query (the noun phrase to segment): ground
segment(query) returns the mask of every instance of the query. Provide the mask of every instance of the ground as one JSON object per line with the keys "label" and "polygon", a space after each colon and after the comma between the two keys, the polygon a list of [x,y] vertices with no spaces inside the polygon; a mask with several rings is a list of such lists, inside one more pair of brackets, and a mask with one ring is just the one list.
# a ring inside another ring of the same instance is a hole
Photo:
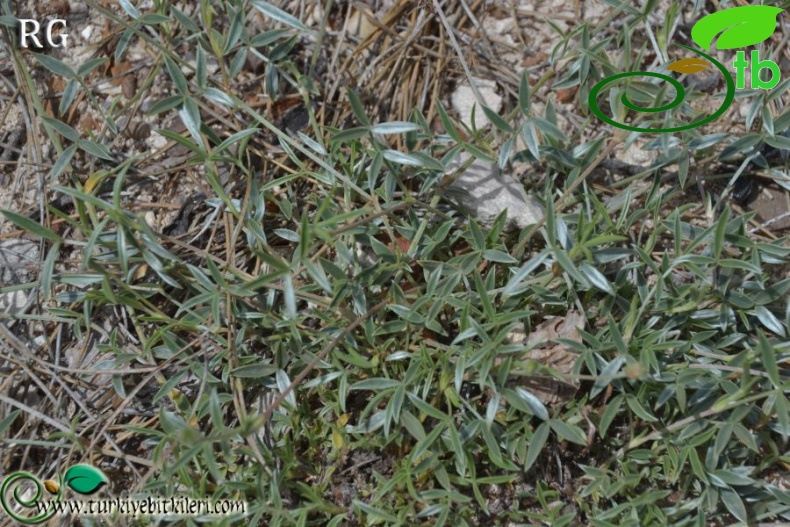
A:
{"label": "ground", "polygon": [[[1,477],[25,470],[41,481],[55,481],[76,464],[98,467],[109,481],[94,496],[174,496],[245,501],[249,514],[201,519],[216,525],[716,525],[790,521],[787,440],[790,430],[787,379],[790,273],[787,87],[740,91],[724,116],[700,128],[674,133],[630,133],[600,121],[590,110],[588,94],[603,78],[625,71],[660,72],[690,55],[691,27],[705,15],[750,2],[450,0],[347,2],[295,0],[200,2],[25,1],[3,9],[0,81],[0,401]],[[668,118],[684,123],[717,110],[727,84],[713,70],[673,74],[687,89],[686,103]],[[21,49],[14,18],[66,19],[67,48]],[[756,46],[788,72],[790,18],[780,13],[772,35]],[[660,89],[643,78],[626,91],[641,106],[656,102]],[[133,518],[54,517],[50,524],[134,524]],[[608,92],[597,100],[608,117],[625,109]],[[665,117],[627,116],[630,124],[662,126]],[[710,55],[729,68],[735,51],[716,49]],[[188,526],[195,518],[165,519]]]}

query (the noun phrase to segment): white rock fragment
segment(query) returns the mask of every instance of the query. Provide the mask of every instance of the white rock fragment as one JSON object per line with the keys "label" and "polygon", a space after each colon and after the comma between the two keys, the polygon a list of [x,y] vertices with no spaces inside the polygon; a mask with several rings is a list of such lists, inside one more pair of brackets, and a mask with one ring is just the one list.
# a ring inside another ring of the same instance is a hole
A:
{"label": "white rock fragment", "polygon": [[482,22],[483,29],[489,38],[494,42],[501,43],[507,46],[516,46],[518,42],[512,37],[516,30],[514,20],[511,16],[504,19],[499,19],[492,17],[486,17]]}
{"label": "white rock fragment", "polygon": [[359,263],[362,267],[367,268],[373,267],[377,265],[380,260],[378,256],[373,252],[373,250],[357,242],[355,246],[355,253]]}
{"label": "white rock fragment", "polygon": [[603,3],[589,2],[584,4],[584,16],[585,22],[595,25],[599,23],[607,14],[610,8]]}
{"label": "white rock fragment", "polygon": [[320,4],[316,4],[312,10],[311,15],[308,19],[308,26],[312,26],[321,23],[323,16],[323,10]]}
{"label": "white rock fragment", "polygon": [[40,252],[38,243],[32,240],[20,239],[9,239],[0,241],[0,284],[6,285],[24,283],[33,279],[32,273],[38,268]]}
{"label": "white rock fragment", "polygon": [[103,82],[97,86],[97,90],[103,94],[109,96],[118,96],[122,94],[122,87],[113,85],[111,82]]}
{"label": "white rock fragment", "polygon": [[[506,230],[517,228],[522,229],[529,225],[536,224],[542,217],[544,213],[542,206],[533,196],[527,194],[520,182],[508,174],[503,174],[495,164],[482,160],[476,159],[462,175],[451,184],[449,195],[483,224],[489,227],[503,211],[507,211]],[[447,166],[447,174],[452,174],[469,159],[469,154],[463,152]]]}
{"label": "white rock fragment", "polygon": [[451,96],[451,104],[458,114],[462,122],[471,128],[473,119],[477,128],[483,128],[489,124],[489,120],[485,115],[476,100],[472,86],[472,83],[476,86],[485,105],[498,114],[502,108],[503,99],[496,91],[496,85],[494,81],[476,78],[472,78],[465,83],[458,86]]}
{"label": "white rock fragment", "polygon": [[657,151],[653,150],[644,150],[643,145],[633,141],[626,149],[617,149],[615,152],[615,158],[623,162],[633,165],[640,166],[646,168],[650,166],[657,159],[658,155]]}
{"label": "white rock fragment", "polygon": [[34,345],[35,350],[40,350],[44,349],[47,344],[47,339],[42,335],[40,335],[35,337],[33,341]]}
{"label": "white rock fragment", "polygon": [[369,19],[374,16],[371,10],[364,7],[360,7],[362,8],[354,10],[348,19],[345,30],[350,33],[362,39],[365,39],[373,33],[377,28]]}
{"label": "white rock fragment", "polygon": [[209,58],[206,62],[206,70],[209,76],[212,76],[216,74],[219,70],[219,66],[215,58]]}
{"label": "white rock fragment", "polygon": [[146,212],[144,216],[144,220],[148,226],[152,228],[156,228],[156,217],[154,213],[154,212],[150,210]]}
{"label": "white rock fragment", "polygon": [[151,152],[156,152],[162,149],[166,146],[168,142],[167,138],[159,134],[151,133],[145,142]]}
{"label": "white rock fragment", "polygon": [[4,294],[0,294],[0,312],[11,314],[22,310],[26,305],[28,298],[27,294],[23,291],[12,291]]}

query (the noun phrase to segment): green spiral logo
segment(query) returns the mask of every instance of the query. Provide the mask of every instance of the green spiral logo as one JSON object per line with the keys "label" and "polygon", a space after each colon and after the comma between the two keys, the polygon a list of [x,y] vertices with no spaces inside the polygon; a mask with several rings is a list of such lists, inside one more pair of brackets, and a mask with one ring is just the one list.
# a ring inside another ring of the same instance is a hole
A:
{"label": "green spiral logo", "polygon": [[[715,46],[719,49],[730,49],[757,44],[769,38],[775,32],[776,18],[781,9],[770,6],[757,5],[736,7],[708,15],[697,22],[692,29],[691,37],[701,48],[710,49],[714,39],[719,36]],[[654,108],[641,107],[631,102],[624,91],[620,101],[628,109],[639,112],[654,113],[670,110],[680,105],[685,98],[685,89],[681,83],[668,75],[652,72],[627,72],[608,77],[595,84],[589,94],[588,103],[593,113],[601,120],[611,125],[625,130],[637,132],[668,133],[692,129],[708,124],[722,115],[729,107],[735,98],[735,84],[730,74],[723,65],[705,52],[684,45],[676,44],[681,47],[689,50],[715,65],[722,74],[727,84],[726,95],[720,107],[710,116],[699,118],[688,124],[669,128],[654,128],[633,126],[618,122],[604,114],[599,107],[597,101],[600,92],[609,84],[620,79],[637,76],[644,76],[657,78],[670,83],[676,90],[675,98],[667,104]],[[707,65],[702,59],[686,59],[675,63],[667,69],[684,73],[692,73],[704,69]]]}
{"label": "green spiral logo", "polygon": [[[27,509],[34,508],[42,497],[45,486],[49,481],[43,484],[37,477],[28,472],[16,472],[5,479],[0,489],[0,503],[7,514],[18,522],[29,524],[39,523],[48,519],[53,516],[55,512],[55,508],[51,505],[49,509],[35,516],[23,516],[17,513],[8,502],[9,489],[13,486],[12,494],[14,502],[20,506]],[[25,481],[32,481],[35,489],[35,494],[26,500],[23,495],[22,484]],[[55,500],[59,502],[62,492],[62,485],[58,484]]]}
{"label": "green spiral logo", "polygon": [[[63,492],[64,484],[76,492],[85,495],[94,494],[100,487],[109,481],[102,471],[89,465],[79,464],[70,467],[62,477],[58,472],[58,480],[47,480],[42,483],[38,478],[29,472],[21,471],[15,472],[5,478],[0,486],[0,504],[5,512],[16,521],[27,524],[34,524],[43,522],[53,516],[56,512],[55,504],[60,502]],[[42,497],[44,489],[54,496],[48,500],[49,506],[46,510],[35,516],[23,516],[14,510],[12,506],[28,509],[34,508],[38,510],[41,508],[38,504]],[[25,480],[34,484],[35,494],[31,497],[25,498],[23,494],[33,489],[23,489],[22,484]],[[14,503],[8,501],[9,493],[13,497]]]}
{"label": "green spiral logo", "polygon": [[646,76],[658,78],[668,82],[675,88],[676,93],[674,99],[667,104],[654,108],[646,108],[635,105],[628,98],[627,93],[623,92],[621,98],[622,104],[633,111],[654,113],[671,110],[681,104],[685,97],[685,89],[681,83],[668,75],[652,72],[628,72],[614,75],[606,78],[596,84],[589,93],[589,107],[599,119],[613,126],[630,131],[643,132],[657,132],[668,133],[691,129],[707,124],[721,116],[729,107],[734,99],[735,93],[735,84],[730,74],[722,64],[703,52],[683,45],[678,45],[696,53],[714,64],[722,73],[727,83],[727,89],[725,99],[716,112],[709,116],[682,126],[667,128],[660,128],[640,127],[619,123],[606,115],[601,111],[597,103],[598,94],[610,83],[623,78],[638,76]]}

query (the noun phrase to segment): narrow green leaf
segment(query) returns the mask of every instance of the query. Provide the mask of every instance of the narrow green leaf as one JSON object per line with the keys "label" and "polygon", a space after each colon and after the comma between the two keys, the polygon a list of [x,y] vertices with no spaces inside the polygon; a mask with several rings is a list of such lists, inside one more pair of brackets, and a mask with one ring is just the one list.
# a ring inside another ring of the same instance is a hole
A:
{"label": "narrow green leaf", "polygon": [[483,258],[489,261],[500,263],[511,264],[518,263],[518,260],[514,258],[506,252],[500,250],[492,249],[488,249],[483,252]]}
{"label": "narrow green leaf", "polygon": [[155,132],[184,146],[197,154],[195,161],[202,160],[205,156],[205,155],[202,149],[192,141],[181,135],[170,130],[162,129],[156,129]]}
{"label": "narrow green leaf", "polygon": [[195,100],[190,97],[185,97],[183,105],[178,114],[187,129],[197,145],[202,148],[203,142],[200,132],[201,122],[201,118],[199,108]]}
{"label": "narrow green leaf", "polygon": [[614,290],[611,285],[602,273],[592,266],[585,262],[580,264],[579,269],[581,272],[590,283],[597,288],[611,295],[615,294]]}
{"label": "narrow green leaf", "polygon": [[627,346],[624,340],[623,335],[618,324],[611,315],[608,319],[608,326],[612,340],[617,350],[620,354],[624,356],[628,355],[628,351]]}
{"label": "narrow green leaf", "polygon": [[40,277],[41,287],[44,297],[44,301],[46,302],[50,300],[51,296],[55,262],[58,261],[61,246],[60,242],[55,242],[50,249],[42,266]]}
{"label": "narrow green leaf", "polygon": [[591,390],[590,396],[595,397],[609,385],[616,374],[619,372],[620,368],[625,361],[624,357],[621,355],[616,357],[607,364],[598,376]]}
{"label": "narrow green leaf", "polygon": [[434,171],[441,172],[445,172],[445,167],[440,161],[429,155],[421,151],[415,151],[408,154],[421,162],[423,167]]}
{"label": "narrow green leaf", "polygon": [[512,127],[499,115],[491,109],[486,106],[482,106],[483,112],[491,123],[498,129],[503,132],[508,133],[513,133]]}
{"label": "narrow green leaf", "polygon": [[628,394],[626,397],[626,401],[628,405],[634,413],[640,418],[646,421],[651,422],[655,422],[659,420],[649,412],[644,407],[638,398],[632,395]]}
{"label": "narrow green leaf", "polygon": [[69,66],[57,59],[48,55],[37,53],[33,53],[33,55],[37,61],[43,65],[48,70],[57,75],[71,80],[77,78],[76,72]]}
{"label": "narrow green leaf", "polygon": [[430,168],[424,159],[412,154],[405,153],[390,149],[388,149],[381,152],[385,160],[410,166]]}
{"label": "narrow green leaf", "polygon": [[350,88],[346,90],[346,94],[352,107],[352,111],[363,126],[370,128],[371,124],[369,119],[364,109],[364,107],[359,97],[355,91]]}
{"label": "narrow green leaf", "polygon": [[772,147],[782,150],[790,150],[790,138],[785,137],[781,135],[766,135],[764,138],[765,143]]}
{"label": "narrow green leaf", "polygon": [[140,18],[140,13],[137,9],[131,2],[130,0],[119,0],[119,3],[122,9],[132,18],[136,20]]}
{"label": "narrow green leaf", "polygon": [[321,155],[327,155],[327,151],[325,149],[322,145],[312,138],[303,133],[302,131],[296,132],[300,138],[308,147],[317,153]]}
{"label": "narrow green leaf", "polygon": [[0,25],[17,30],[19,23],[19,19],[12,15],[2,15],[0,18]]}
{"label": "narrow green leaf", "polygon": [[526,262],[513,276],[507,283],[500,293],[504,296],[508,296],[513,294],[518,288],[525,287],[523,283],[524,279],[532,273],[535,269],[539,267],[548,256],[548,251],[543,251]]}
{"label": "narrow green leaf", "polygon": [[527,74],[527,70],[523,70],[521,77],[519,87],[518,97],[519,107],[522,113],[525,117],[529,117],[530,109],[530,90],[528,82]]}
{"label": "narrow green leaf", "polygon": [[254,135],[261,131],[257,128],[248,128],[235,133],[230,136],[221,143],[214,149],[213,153],[217,154],[222,152],[227,149],[232,145],[246,138]]}
{"label": "narrow green leaf", "polygon": [[522,136],[528,148],[531,155],[537,160],[541,160],[538,137],[532,120],[528,120],[522,127]]}
{"label": "narrow green leaf", "polygon": [[58,108],[58,115],[62,117],[67,113],[69,108],[79,92],[80,88],[79,83],[73,79],[68,81],[64,89]]}
{"label": "narrow green leaf", "polygon": [[722,150],[722,151],[719,155],[719,160],[726,160],[737,155],[748,151],[762,140],[763,136],[760,134],[748,134],[738,139]]}
{"label": "narrow green leaf", "polygon": [[410,459],[414,462],[421,460],[423,455],[436,441],[444,430],[446,425],[442,422],[438,423],[429,434],[417,442],[410,454]]}
{"label": "narrow green leaf", "polygon": [[370,378],[358,382],[351,386],[349,390],[366,390],[379,391],[396,387],[401,386],[401,382],[393,379],[381,378]]}
{"label": "narrow green leaf", "polygon": [[85,139],[81,139],[78,143],[79,148],[89,154],[109,161],[115,161],[108,148],[103,144],[93,141]]}
{"label": "narrow green leaf", "polygon": [[165,112],[182,104],[184,99],[183,95],[178,95],[174,96],[171,96],[164,99],[158,101],[151,106],[147,113],[150,115],[154,115]]}
{"label": "narrow green leaf", "polygon": [[61,243],[61,238],[54,232],[31,219],[11,211],[0,210],[0,214],[4,215],[7,219],[19,227],[33,234],[57,243]]}
{"label": "narrow green leaf", "polygon": [[496,311],[494,307],[488,290],[484,283],[478,270],[474,270],[474,278],[475,288],[482,305],[484,312],[490,321],[496,320]]}
{"label": "narrow green leaf", "polygon": [[419,131],[420,127],[415,123],[404,121],[390,121],[392,122],[381,123],[373,126],[370,130],[374,133],[383,134],[400,134],[412,131]]}
{"label": "narrow green leaf", "polygon": [[745,523],[748,522],[748,515],[744,504],[737,492],[731,488],[726,488],[720,489],[720,497],[721,501],[732,515],[740,521]]}
{"label": "narrow green leaf", "polygon": [[176,86],[180,94],[185,96],[189,95],[188,84],[184,75],[177,64],[167,56],[165,56],[165,65],[169,75]]}
{"label": "narrow green leaf", "polygon": [[437,106],[441,122],[445,130],[450,137],[455,141],[459,143],[463,141],[457,129],[451,120],[444,107],[440,100],[436,102],[438,102]]}
{"label": "narrow green leaf", "polygon": [[761,305],[755,306],[755,313],[762,325],[778,336],[782,337],[786,337],[787,335],[784,325],[774,314],[765,307]]}
{"label": "narrow green leaf", "polygon": [[726,205],[718,221],[714,231],[713,248],[713,252],[712,257],[718,260],[723,250],[727,225],[731,216],[731,209]]}
{"label": "narrow green leaf", "polygon": [[588,446],[584,432],[577,426],[568,424],[561,420],[557,419],[551,419],[548,423],[559,438],[584,446]]}
{"label": "narrow green leaf", "polygon": [[202,89],[206,88],[207,80],[207,63],[206,54],[202,46],[198,44],[196,54],[196,75],[198,86]]}
{"label": "narrow green leaf", "polygon": [[266,46],[282,38],[286,37],[292,33],[289,29],[283,28],[279,28],[264,32],[253,37],[250,42],[252,47],[259,48]]}
{"label": "narrow green leaf", "polygon": [[461,147],[470,154],[477,159],[483,160],[492,163],[496,163],[497,160],[494,158],[487,152],[483,150],[475,144],[471,143],[464,142]]}
{"label": "narrow green leaf", "polygon": [[353,504],[362,514],[359,515],[360,519],[364,518],[366,524],[375,524],[383,521],[388,525],[399,525],[403,523],[396,517],[384,511],[366,503],[362,500],[354,499]]}
{"label": "narrow green leaf", "polygon": [[309,32],[308,28],[300,21],[296,17],[269,3],[261,0],[254,0],[252,3],[254,7],[269,17],[286,25],[302,31]]}
{"label": "narrow green leaf", "polygon": [[7,416],[0,421],[0,436],[4,436],[6,431],[14,422],[21,412],[21,410],[15,410],[10,412]]}
{"label": "narrow green leaf", "polygon": [[365,136],[369,133],[369,129],[365,127],[354,127],[343,130],[337,133],[332,135],[332,142],[350,142]]}
{"label": "narrow green leaf", "polygon": [[575,281],[585,287],[587,287],[589,283],[584,276],[573,263],[565,250],[555,248],[554,253],[556,260],[560,265],[570,276]]}
{"label": "narrow green leaf", "polygon": [[546,421],[549,419],[549,415],[545,406],[539,398],[532,393],[525,389],[518,386],[515,390],[518,395],[524,400],[531,412],[541,420]]}
{"label": "narrow green leaf", "polygon": [[601,438],[605,438],[609,427],[622,408],[623,396],[619,395],[610,401],[606,408],[599,424],[599,435]]}
{"label": "narrow green leaf", "polygon": [[235,108],[236,104],[232,97],[217,89],[212,87],[207,87],[204,93],[206,97],[216,103],[229,108]]}
{"label": "narrow green leaf", "polygon": [[284,277],[283,283],[284,287],[283,291],[285,303],[285,310],[286,314],[291,320],[297,317],[296,300],[296,296],[291,276],[288,272]]}
{"label": "narrow green leaf", "polygon": [[546,422],[539,425],[535,430],[529,442],[529,444],[523,470],[526,472],[530,469],[538,458],[548,438],[550,430],[550,425]]}
{"label": "narrow green leaf", "polygon": [[235,377],[246,378],[265,379],[263,378],[271,377],[279,369],[273,364],[259,363],[261,364],[251,364],[237,367],[231,370],[231,375]]}
{"label": "narrow green leaf", "polygon": [[[278,390],[281,394],[286,392],[291,384],[291,380],[288,375],[284,370],[280,369],[275,373],[275,380]],[[290,406],[295,407],[296,405],[296,400],[294,391],[292,389],[285,398],[285,402],[287,402]]]}
{"label": "narrow green leaf", "polygon": [[743,486],[755,485],[755,480],[741,471],[741,469],[748,469],[748,467],[739,467],[736,469],[719,469],[710,471],[709,476],[711,483],[718,486],[725,487],[729,487],[730,485]]}
{"label": "narrow green leaf", "polygon": [[156,25],[166,23],[172,20],[170,17],[165,16],[154,13],[147,13],[140,18],[139,22],[144,25]]}
{"label": "narrow green leaf", "polygon": [[58,132],[59,134],[73,142],[77,142],[79,140],[80,136],[79,132],[72,127],[62,121],[45,116],[40,117],[44,122],[46,124],[50,126]]}
{"label": "narrow green leaf", "polygon": [[423,440],[426,436],[424,428],[418,419],[414,415],[407,411],[402,411],[400,418],[401,423],[412,436],[418,441]]}
{"label": "narrow green leaf", "polygon": [[47,176],[47,181],[56,181],[57,179],[63,172],[69,164],[77,149],[77,144],[72,144],[63,151],[58,158],[49,174]]}
{"label": "narrow green leaf", "polygon": [[775,353],[764,333],[758,329],[758,348],[760,352],[762,360],[762,364],[771,381],[775,388],[779,388],[781,384]]}

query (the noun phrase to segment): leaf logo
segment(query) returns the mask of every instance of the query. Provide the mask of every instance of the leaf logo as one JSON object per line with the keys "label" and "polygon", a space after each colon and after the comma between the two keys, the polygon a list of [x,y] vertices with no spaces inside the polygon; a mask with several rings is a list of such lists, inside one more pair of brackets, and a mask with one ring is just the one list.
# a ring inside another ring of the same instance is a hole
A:
{"label": "leaf logo", "polygon": [[64,478],[65,483],[73,490],[79,493],[87,495],[96,492],[101,485],[109,482],[103,472],[89,465],[79,464],[70,467],[66,472]]}
{"label": "leaf logo", "polygon": [[702,49],[709,50],[716,36],[721,34],[716,43],[716,47],[723,50],[749,46],[757,44],[769,38],[775,32],[777,16],[783,9],[770,6],[758,5],[747,5],[713,13],[699,20],[692,29],[691,37]]}
{"label": "leaf logo", "polygon": [[667,70],[685,74],[693,74],[702,71],[707,68],[710,64],[708,61],[698,58],[689,58],[676,61],[667,66]]}

